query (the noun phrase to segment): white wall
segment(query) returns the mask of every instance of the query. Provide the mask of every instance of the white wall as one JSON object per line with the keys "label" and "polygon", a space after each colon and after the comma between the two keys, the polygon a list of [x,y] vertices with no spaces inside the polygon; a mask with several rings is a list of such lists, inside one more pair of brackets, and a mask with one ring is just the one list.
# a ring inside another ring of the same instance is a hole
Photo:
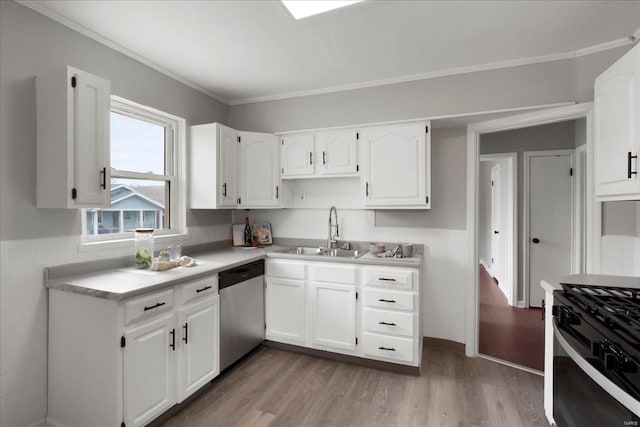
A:
{"label": "white wall", "polygon": [[606,202],[602,204],[602,257],[601,272],[605,274],[635,276],[640,276],[640,201],[620,201],[618,202]]}

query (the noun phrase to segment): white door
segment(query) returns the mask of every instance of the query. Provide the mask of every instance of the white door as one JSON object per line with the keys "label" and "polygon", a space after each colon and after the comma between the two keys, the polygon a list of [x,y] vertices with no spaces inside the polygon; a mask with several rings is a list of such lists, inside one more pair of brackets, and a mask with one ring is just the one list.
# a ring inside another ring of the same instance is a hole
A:
{"label": "white door", "polygon": [[357,149],[357,133],[354,129],[347,131],[341,131],[325,132],[317,134],[317,155],[321,164],[319,168],[320,175],[354,175],[358,173]]}
{"label": "white door", "polygon": [[640,114],[640,46],[636,46],[597,78],[594,87],[594,147],[596,196],[630,196],[621,198],[632,199],[640,199],[640,159],[634,157],[640,155],[640,124],[638,118]]}
{"label": "white door", "polygon": [[125,332],[126,344],[124,350],[124,421],[127,426],[143,426],[170,407],[176,402],[175,391],[175,347],[178,343],[175,334],[175,318],[172,312],[168,314]]}
{"label": "white door", "polygon": [[268,278],[266,282],[265,305],[266,329],[266,338],[278,341],[292,341],[301,343],[305,343],[305,283],[302,281]]}
{"label": "white door", "polygon": [[367,169],[365,181],[365,204],[370,207],[397,206],[428,206],[426,181],[427,153],[427,134],[425,124],[412,124],[388,127],[376,127],[363,130],[363,141],[366,147]]}
{"label": "white door", "polygon": [[298,177],[314,175],[315,171],[315,162],[318,160],[313,158],[314,154],[314,135],[298,135],[286,136],[282,138],[281,147],[281,167],[282,177]]}
{"label": "white door", "polygon": [[110,81],[79,70],[73,73],[77,85],[73,90],[74,98],[73,102],[74,108],[73,123],[74,129],[75,169],[74,184],[77,191],[76,204],[84,206],[106,207],[110,205],[110,88]]}
{"label": "white door", "polygon": [[497,164],[491,168],[491,264],[491,275],[500,282],[503,280],[501,268],[504,263],[500,256],[500,243],[502,227],[501,220],[501,215],[500,168],[500,164]]}
{"label": "white door", "polygon": [[528,265],[529,307],[541,307],[544,293],[540,285],[541,279],[552,279],[571,274],[572,268],[571,262],[572,192],[572,187],[570,171],[572,166],[572,158],[571,154],[555,155],[533,155],[528,158],[529,172],[529,247]]}
{"label": "white door", "polygon": [[221,187],[219,190],[219,206],[224,207],[236,207],[238,195],[239,194],[237,172],[238,140],[238,132],[234,129],[223,126],[218,124],[219,129],[218,133],[219,157],[217,164],[219,171],[219,180]]}
{"label": "white door", "polygon": [[180,355],[179,395],[178,402],[181,402],[219,374],[219,294],[201,301],[187,306],[180,311],[178,321],[178,329],[180,333],[180,345],[182,349]]}
{"label": "white door", "polygon": [[313,303],[312,314],[313,334],[312,338],[314,345],[349,350],[355,350],[356,346],[355,342],[356,336],[355,332],[356,326],[356,297],[355,286],[339,284],[325,284],[313,283]]}
{"label": "white door", "polygon": [[280,172],[278,166],[278,141],[276,136],[272,134],[245,132],[240,132],[240,198],[239,207],[245,208],[264,207],[277,207],[279,203],[279,182]]}

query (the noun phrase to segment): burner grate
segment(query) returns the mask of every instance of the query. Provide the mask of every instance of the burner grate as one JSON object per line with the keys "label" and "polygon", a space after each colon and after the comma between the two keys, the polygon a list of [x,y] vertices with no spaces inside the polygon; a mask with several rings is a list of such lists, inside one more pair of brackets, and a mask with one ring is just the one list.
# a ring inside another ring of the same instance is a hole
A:
{"label": "burner grate", "polygon": [[576,303],[583,309],[606,326],[621,335],[635,347],[640,349],[640,289],[568,284],[562,284],[565,296]]}

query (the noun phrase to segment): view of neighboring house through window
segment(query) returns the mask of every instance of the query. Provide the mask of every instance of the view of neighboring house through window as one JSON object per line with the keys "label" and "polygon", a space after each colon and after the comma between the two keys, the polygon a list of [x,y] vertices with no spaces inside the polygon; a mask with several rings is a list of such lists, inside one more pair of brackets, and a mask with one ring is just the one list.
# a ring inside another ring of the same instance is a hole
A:
{"label": "view of neighboring house through window", "polygon": [[114,235],[133,232],[134,228],[147,227],[162,230],[168,230],[172,228],[171,200],[175,197],[174,152],[174,122],[160,115],[156,111],[128,102],[112,100],[110,153],[111,157],[111,205],[107,208],[85,209],[84,236]]}

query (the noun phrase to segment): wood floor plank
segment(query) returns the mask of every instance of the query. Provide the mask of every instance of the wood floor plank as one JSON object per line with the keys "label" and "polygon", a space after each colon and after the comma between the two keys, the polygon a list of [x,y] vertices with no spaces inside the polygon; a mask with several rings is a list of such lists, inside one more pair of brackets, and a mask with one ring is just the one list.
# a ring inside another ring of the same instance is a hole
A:
{"label": "wood floor plank", "polygon": [[250,426],[268,427],[291,426],[319,427],[384,426],[485,427],[502,426],[548,426],[543,409],[543,377],[480,358],[468,358],[463,354],[446,349],[425,347],[421,376],[399,374],[266,347],[262,347],[245,360],[217,379],[199,396],[160,425],[173,427]]}

